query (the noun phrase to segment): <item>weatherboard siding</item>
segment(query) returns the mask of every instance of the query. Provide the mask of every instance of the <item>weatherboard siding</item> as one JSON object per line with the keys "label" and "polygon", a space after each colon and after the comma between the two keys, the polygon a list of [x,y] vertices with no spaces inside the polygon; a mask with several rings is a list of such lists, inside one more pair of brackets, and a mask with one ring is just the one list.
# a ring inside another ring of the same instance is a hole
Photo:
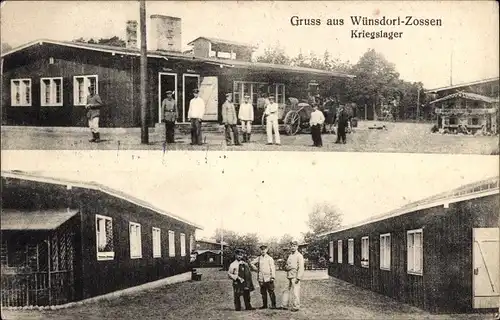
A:
{"label": "weatherboard siding", "polygon": [[[472,312],[472,228],[498,227],[499,201],[497,194],[449,204],[449,209],[438,206],[341,231],[328,236],[330,241],[334,241],[334,261],[329,266],[329,275],[418,307],[434,313],[457,312]],[[423,276],[413,275],[407,273],[407,231],[423,228]],[[391,271],[380,270],[380,234],[391,233]],[[360,267],[361,243],[360,238],[368,235],[370,240],[369,247],[369,268]],[[347,264],[347,242],[349,238],[355,238],[355,266]],[[338,240],[343,240],[343,264],[337,263],[337,249],[336,244]]]}
{"label": "weatherboard siding", "polygon": [[[65,184],[57,184],[2,177],[2,208],[34,210],[71,207],[78,210],[79,214],[73,220],[77,222],[75,228],[75,248],[74,283],[76,300],[83,299],[156,280],[189,271],[189,263],[190,255],[189,240],[195,233],[195,227],[189,224],[100,191],[74,186],[68,190]],[[113,220],[113,241],[115,256],[113,260],[97,261],[95,214],[110,216]],[[129,221],[141,224],[142,258],[130,259]],[[153,258],[152,249],[152,227],[161,228],[161,258]],[[175,231],[175,257],[169,257],[168,250],[168,230]],[[181,257],[180,233],[185,233],[186,249],[186,255]]]}

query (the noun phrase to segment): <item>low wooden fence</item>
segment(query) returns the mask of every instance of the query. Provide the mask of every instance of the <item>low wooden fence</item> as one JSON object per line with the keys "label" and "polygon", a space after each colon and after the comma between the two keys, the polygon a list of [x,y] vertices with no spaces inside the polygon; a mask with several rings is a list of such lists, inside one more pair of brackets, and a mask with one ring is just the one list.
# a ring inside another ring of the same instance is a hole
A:
{"label": "low wooden fence", "polygon": [[49,272],[30,272],[22,273],[13,271],[9,272],[4,269],[1,276],[1,297],[2,307],[44,306],[66,303],[74,300],[75,295],[72,271],[56,271],[50,272],[50,282],[49,279]]}

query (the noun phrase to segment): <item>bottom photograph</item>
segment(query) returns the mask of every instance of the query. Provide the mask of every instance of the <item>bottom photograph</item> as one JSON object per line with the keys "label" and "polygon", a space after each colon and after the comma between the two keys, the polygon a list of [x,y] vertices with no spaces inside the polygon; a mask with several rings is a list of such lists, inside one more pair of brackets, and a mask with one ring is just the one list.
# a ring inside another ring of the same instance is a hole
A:
{"label": "bottom photograph", "polygon": [[410,173],[406,171],[385,173],[379,171],[318,173],[321,167],[292,175],[286,170],[234,173],[207,172],[200,175],[196,171],[183,173],[184,180],[137,172],[2,171],[1,252],[1,290],[2,318],[7,319],[182,319],[385,319],[497,319],[500,305],[499,209],[499,176],[490,176],[490,171],[451,169],[436,177],[438,169]]}

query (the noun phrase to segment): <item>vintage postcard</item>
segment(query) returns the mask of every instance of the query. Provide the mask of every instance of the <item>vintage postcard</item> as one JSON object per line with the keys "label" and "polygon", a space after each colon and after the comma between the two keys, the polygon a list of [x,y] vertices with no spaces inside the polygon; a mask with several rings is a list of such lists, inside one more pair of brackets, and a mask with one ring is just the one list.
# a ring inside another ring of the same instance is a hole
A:
{"label": "vintage postcard", "polygon": [[98,150],[129,149],[202,149],[314,151],[498,154],[499,43],[498,4],[493,1],[469,2],[336,2],[295,2],[213,1],[203,2],[149,1],[142,10],[138,1],[104,1],[75,3],[71,1],[6,2],[2,3],[2,148],[10,150],[37,149],[94,149]]}

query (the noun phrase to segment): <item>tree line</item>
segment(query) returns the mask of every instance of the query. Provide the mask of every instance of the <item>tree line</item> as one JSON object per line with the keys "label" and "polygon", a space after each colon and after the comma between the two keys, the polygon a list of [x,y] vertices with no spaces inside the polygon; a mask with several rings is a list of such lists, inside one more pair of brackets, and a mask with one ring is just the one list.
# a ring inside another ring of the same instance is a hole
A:
{"label": "tree line", "polygon": [[239,234],[231,230],[218,228],[215,232],[212,239],[220,243],[222,239],[228,245],[225,249],[224,256],[228,259],[233,258],[234,249],[244,249],[249,256],[256,256],[260,254],[259,246],[263,244],[267,245],[269,254],[276,260],[281,259],[285,260],[288,256],[288,249],[292,240],[297,240],[307,245],[303,256],[313,262],[318,262],[321,258],[328,259],[328,240],[324,237],[319,236],[321,233],[331,231],[341,226],[342,222],[342,214],[340,210],[333,205],[328,203],[321,203],[314,206],[308,215],[308,223],[309,231],[302,233],[302,239],[297,239],[289,234],[282,235],[281,238],[275,237],[262,241],[256,233]]}
{"label": "tree line", "polygon": [[265,49],[263,54],[256,58],[256,62],[262,62],[318,69],[322,70],[342,72],[356,77],[334,84],[334,91],[339,101],[355,103],[359,107],[367,108],[372,113],[379,117],[389,114],[395,120],[417,119],[417,105],[419,105],[419,119],[432,117],[430,110],[426,106],[429,101],[424,94],[424,85],[420,82],[411,82],[401,79],[394,64],[390,62],[380,53],[372,49],[367,50],[362,56],[357,63],[344,62],[332,57],[331,53],[327,50],[320,56],[313,52],[306,55],[300,52],[294,57],[289,57],[281,46],[277,45]]}

